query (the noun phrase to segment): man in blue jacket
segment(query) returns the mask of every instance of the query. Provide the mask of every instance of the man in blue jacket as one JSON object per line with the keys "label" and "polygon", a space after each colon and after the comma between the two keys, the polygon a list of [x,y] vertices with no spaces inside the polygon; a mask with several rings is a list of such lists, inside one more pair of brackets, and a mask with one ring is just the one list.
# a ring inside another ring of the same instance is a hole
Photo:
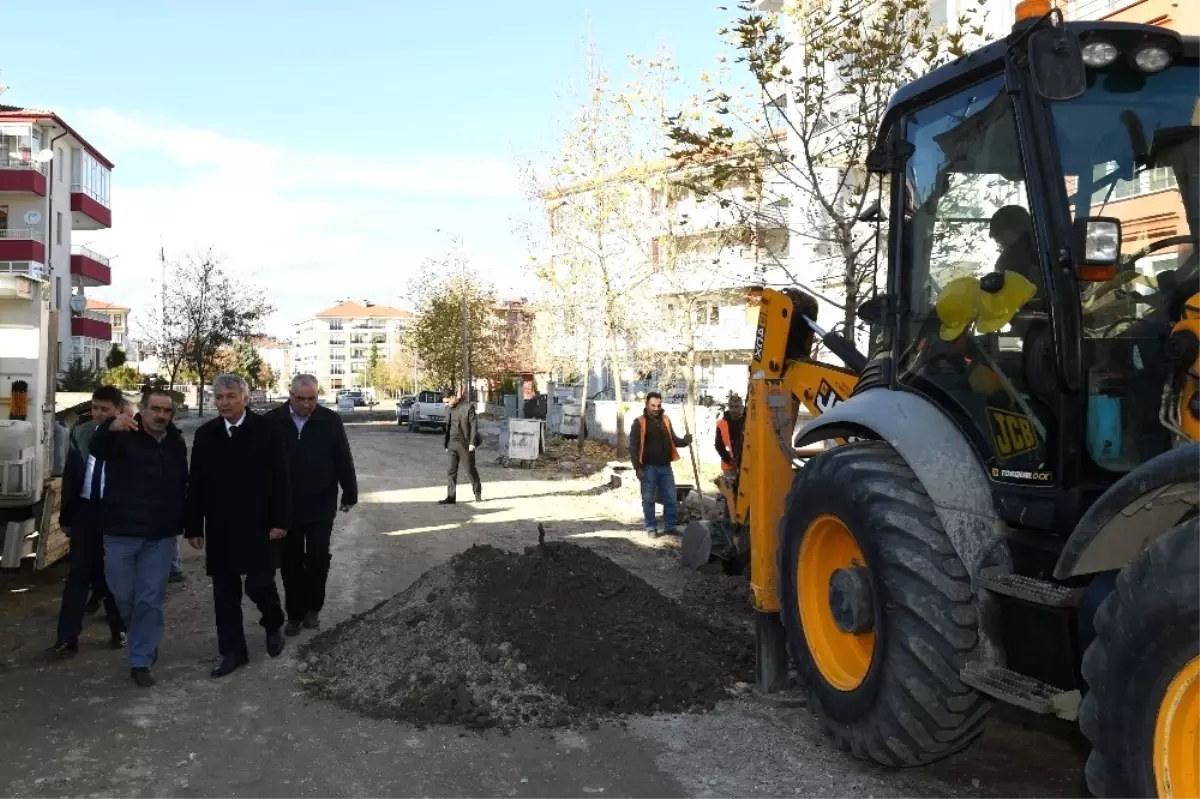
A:
{"label": "man in blue jacket", "polygon": [[182,534],[188,474],[187,447],[178,429],[173,425],[174,407],[169,393],[154,388],[144,396],[139,417],[118,417],[100,426],[91,440],[92,453],[105,464],[101,492],[107,582],[128,629],[128,657],[131,677],[140,688],[156,684],[149,667],[155,662],[164,627],[164,606],[169,572],[176,555],[176,537]]}

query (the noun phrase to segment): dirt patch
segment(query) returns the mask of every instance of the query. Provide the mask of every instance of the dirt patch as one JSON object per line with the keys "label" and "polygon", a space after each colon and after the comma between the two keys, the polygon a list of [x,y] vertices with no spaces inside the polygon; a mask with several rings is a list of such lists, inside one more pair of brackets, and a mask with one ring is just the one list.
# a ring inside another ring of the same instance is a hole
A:
{"label": "dirt patch", "polygon": [[300,667],[311,690],[365,713],[423,724],[461,724],[471,728],[597,724],[600,718],[627,714],[708,709],[745,685],[752,672],[752,643],[743,633],[694,615],[606,557],[578,545],[552,541],[516,555],[490,546],[476,546],[427,573],[406,591],[314,638]]}

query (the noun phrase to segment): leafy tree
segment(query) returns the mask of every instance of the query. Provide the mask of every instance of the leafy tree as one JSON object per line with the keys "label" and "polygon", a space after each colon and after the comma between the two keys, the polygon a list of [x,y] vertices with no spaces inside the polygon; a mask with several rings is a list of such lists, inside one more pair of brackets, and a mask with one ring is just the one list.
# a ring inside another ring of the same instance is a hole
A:
{"label": "leafy tree", "polygon": [[[727,34],[736,52],[735,62],[746,66],[759,95],[753,107],[742,107],[724,91],[712,90],[709,100],[720,119],[717,123],[697,125],[681,114],[672,132],[678,158],[714,161],[713,186],[718,189],[735,177],[781,182],[792,198],[788,221],[793,237],[805,243],[809,262],[823,264],[822,282],[841,290],[843,322],[848,333],[854,331],[858,307],[877,284],[877,235],[867,210],[873,196],[888,196],[869,175],[868,162],[887,103],[898,88],[924,72],[966,52],[973,41],[983,36],[981,0],[950,27],[932,27],[929,0],[876,0],[866,5],[840,0],[809,0],[788,5],[782,13],[765,13],[745,1]],[[749,135],[758,152],[738,152],[737,142]],[[756,216],[756,209],[740,206],[748,217]]]}
{"label": "leafy tree", "polygon": [[110,370],[115,369],[125,364],[127,360],[126,352],[116,344],[112,344],[105,361],[106,367]]}
{"label": "leafy tree", "polygon": [[75,392],[92,391],[100,385],[98,372],[90,365],[84,362],[82,358],[77,356],[71,360],[59,381],[58,389],[67,392]]}
{"label": "leafy tree", "polygon": [[473,272],[463,275],[452,271],[449,262],[435,262],[425,272],[427,279],[415,289],[413,300],[418,312],[407,334],[407,346],[420,357],[426,376],[440,386],[461,385],[464,373],[462,346],[462,300],[466,288],[472,371],[474,376],[495,379],[499,377],[500,349],[498,342],[496,319],[493,313],[496,302],[494,291],[488,286],[481,284]]}
{"label": "leafy tree", "polygon": [[101,384],[108,384],[124,389],[136,389],[141,387],[144,379],[137,369],[128,364],[122,364],[114,368],[102,370],[97,381]]}
{"label": "leafy tree", "polygon": [[262,358],[257,348],[250,342],[246,340],[239,340],[233,344],[232,351],[233,361],[230,371],[244,378],[252,389],[260,389],[267,386],[270,376],[270,369]]}
{"label": "leafy tree", "polygon": [[372,341],[368,354],[368,358],[366,368],[362,376],[363,385],[368,387],[377,388],[384,388],[385,374],[379,350],[378,343]]}

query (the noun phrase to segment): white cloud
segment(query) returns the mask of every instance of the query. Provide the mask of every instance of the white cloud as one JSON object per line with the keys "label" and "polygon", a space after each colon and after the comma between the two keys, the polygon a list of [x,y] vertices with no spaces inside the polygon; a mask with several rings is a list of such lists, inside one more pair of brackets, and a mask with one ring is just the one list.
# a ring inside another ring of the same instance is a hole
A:
{"label": "white cloud", "polygon": [[463,234],[472,264],[506,292],[521,288],[522,242],[511,234],[510,216],[523,214],[516,166],[510,159],[469,155],[402,158],[383,151],[344,154],[297,152],[269,143],[233,138],[218,132],[158,124],[107,109],[71,113],[72,124],[117,164],[112,180],[113,229],[95,233],[77,232],[72,239],[113,257],[113,286],[93,293],[140,310],[152,303],[161,239],[169,258],[210,247],[223,257],[230,271],[262,287],[278,310],[270,324],[271,332],[287,335],[295,321],[344,297],[367,298],[379,303],[401,303],[424,259],[445,252],[450,242],[431,228],[445,227]]}

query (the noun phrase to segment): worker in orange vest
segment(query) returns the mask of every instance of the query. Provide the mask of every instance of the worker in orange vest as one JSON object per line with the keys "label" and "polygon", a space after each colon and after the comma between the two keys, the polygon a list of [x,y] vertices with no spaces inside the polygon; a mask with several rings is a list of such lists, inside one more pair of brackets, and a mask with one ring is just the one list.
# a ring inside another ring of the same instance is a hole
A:
{"label": "worker in orange vest", "polygon": [[664,509],[664,535],[678,535],[678,503],[672,465],[680,456],[676,448],[690,446],[692,439],[689,433],[682,438],[676,437],[662,406],[662,396],[657,391],[646,394],[645,412],[633,422],[629,436],[629,448],[632,462],[641,485],[641,494],[646,531],[653,537],[658,537],[655,503],[660,496]]}
{"label": "worker in orange vest", "polygon": [[745,407],[739,395],[730,393],[727,403],[726,410],[716,427],[715,446],[721,458],[721,465],[725,476],[730,477],[737,473],[745,422]]}

